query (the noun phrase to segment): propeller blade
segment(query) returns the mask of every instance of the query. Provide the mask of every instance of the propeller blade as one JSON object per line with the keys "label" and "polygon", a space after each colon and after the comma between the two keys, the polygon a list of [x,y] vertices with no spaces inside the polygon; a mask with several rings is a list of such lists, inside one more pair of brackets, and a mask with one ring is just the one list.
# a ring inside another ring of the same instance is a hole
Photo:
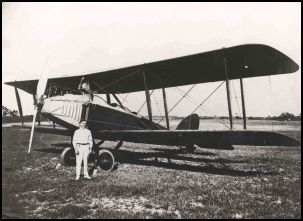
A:
{"label": "propeller blade", "polygon": [[17,87],[15,87],[16,100],[17,100],[18,109],[21,120],[22,126],[24,125],[23,113],[22,108],[21,102]]}
{"label": "propeller blade", "polygon": [[36,95],[37,95],[37,99],[38,103],[42,103],[43,99],[43,96],[45,92],[47,84],[48,78],[48,74],[46,70],[45,69],[48,64],[49,58],[50,57],[49,55],[44,66],[44,69],[41,75],[40,76],[37,86]]}
{"label": "propeller blade", "polygon": [[43,96],[46,89],[47,83],[48,80],[46,75],[44,75],[39,79],[36,92],[37,98],[38,103],[40,103],[43,101],[40,99],[44,98],[41,96]]}
{"label": "propeller blade", "polygon": [[[45,92],[47,85],[48,78],[47,77],[47,72],[41,72],[45,74],[43,74],[41,75],[37,85],[36,94],[36,100],[35,113],[33,117],[32,127],[31,132],[29,146],[28,150],[28,154],[30,153],[32,144],[33,137],[35,124],[36,118],[40,113],[43,105],[43,96]],[[47,64],[49,57],[48,57],[47,61],[45,65]],[[34,104],[35,102],[35,96],[34,98]],[[39,116],[38,117],[39,119]],[[40,125],[40,122],[39,123]]]}
{"label": "propeller blade", "polygon": [[31,132],[29,146],[28,151],[28,155],[30,153],[32,144],[34,129],[36,117],[38,110],[38,108],[36,108],[35,113],[33,117],[32,127]]}

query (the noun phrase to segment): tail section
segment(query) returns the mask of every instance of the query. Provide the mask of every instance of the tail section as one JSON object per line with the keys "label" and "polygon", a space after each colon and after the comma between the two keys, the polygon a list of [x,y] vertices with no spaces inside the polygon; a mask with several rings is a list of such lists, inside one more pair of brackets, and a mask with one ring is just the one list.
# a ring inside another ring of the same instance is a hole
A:
{"label": "tail section", "polygon": [[[199,129],[199,116],[196,114],[191,114],[183,119],[178,125],[176,129],[177,130],[195,130]],[[189,144],[185,146],[187,152],[193,153],[196,148],[193,143],[189,143]]]}
{"label": "tail section", "polygon": [[199,116],[196,114],[192,114],[188,116],[183,119],[178,125],[176,129],[177,130],[195,130],[199,129]]}

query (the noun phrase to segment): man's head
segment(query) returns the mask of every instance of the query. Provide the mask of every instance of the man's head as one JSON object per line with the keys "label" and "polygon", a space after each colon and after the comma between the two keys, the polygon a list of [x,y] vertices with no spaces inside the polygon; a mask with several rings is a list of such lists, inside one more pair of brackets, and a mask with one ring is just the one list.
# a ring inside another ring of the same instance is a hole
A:
{"label": "man's head", "polygon": [[80,121],[79,126],[80,124],[80,128],[86,128],[87,122],[85,120],[81,120],[83,121]]}

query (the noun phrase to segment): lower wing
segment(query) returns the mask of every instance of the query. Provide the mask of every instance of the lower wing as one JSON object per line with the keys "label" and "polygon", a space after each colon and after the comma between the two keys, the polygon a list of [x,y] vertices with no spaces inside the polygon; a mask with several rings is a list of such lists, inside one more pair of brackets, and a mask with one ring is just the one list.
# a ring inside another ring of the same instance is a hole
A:
{"label": "lower wing", "polygon": [[[247,130],[243,131],[210,131],[188,130],[106,130],[93,133],[94,138],[97,139],[114,141],[119,140],[129,142],[150,144],[178,146],[186,146],[195,144],[199,146],[208,148],[211,147],[215,149],[229,149],[224,146],[235,145],[267,146],[301,146],[300,142],[292,138],[282,134],[274,132],[260,131],[251,131]],[[73,136],[74,131],[58,128],[35,127],[35,132],[61,135],[68,136]],[[30,127],[21,127],[26,128],[30,129]]]}
{"label": "lower wing", "polygon": [[273,132],[259,131],[209,131],[187,130],[175,130],[171,131],[165,130],[131,130],[123,131],[100,131],[95,134],[95,138],[106,140],[120,140],[128,142],[142,143],[151,144],[166,145],[179,146],[186,146],[190,145],[195,144],[201,147],[207,147],[212,145],[217,146],[221,144],[224,145],[241,145],[264,146],[300,146],[300,142],[288,136]]}

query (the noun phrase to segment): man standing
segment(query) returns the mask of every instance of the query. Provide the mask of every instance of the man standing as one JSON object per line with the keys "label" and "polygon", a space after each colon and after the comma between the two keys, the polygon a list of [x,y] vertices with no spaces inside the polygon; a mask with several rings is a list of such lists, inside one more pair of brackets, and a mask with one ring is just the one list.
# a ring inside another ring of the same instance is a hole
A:
{"label": "man standing", "polygon": [[86,128],[86,121],[82,120],[84,121],[80,121],[80,128],[75,131],[73,138],[73,145],[75,150],[76,156],[76,180],[79,180],[81,168],[82,160],[84,161],[84,178],[91,179],[91,178],[88,174],[88,165],[87,167],[88,161],[88,157],[89,153],[91,153],[93,145],[92,135],[90,130]]}

